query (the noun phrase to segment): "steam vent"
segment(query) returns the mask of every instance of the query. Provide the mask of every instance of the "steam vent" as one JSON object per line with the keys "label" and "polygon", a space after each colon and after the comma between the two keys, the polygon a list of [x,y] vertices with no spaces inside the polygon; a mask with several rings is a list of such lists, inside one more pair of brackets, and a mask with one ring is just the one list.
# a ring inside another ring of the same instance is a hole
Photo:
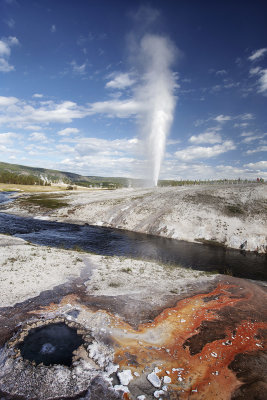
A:
{"label": "steam vent", "polygon": [[[105,396],[104,392],[106,383],[101,381],[100,372],[104,374],[109,362],[99,361],[94,357],[94,347],[98,345],[96,340],[88,334],[88,330],[83,329],[79,324],[58,318],[42,321],[24,325],[20,330],[5,346],[0,356],[0,366],[1,370],[0,377],[1,384],[0,397],[6,399],[28,399],[43,400],[63,398],[67,399],[76,398],[88,394],[88,388],[98,375],[96,385],[101,387],[101,396]],[[108,360],[109,349],[102,342],[101,347],[105,358]],[[113,396],[109,389],[108,398],[120,398],[115,392]],[[89,353],[95,358],[90,358]]]}
{"label": "steam vent", "polygon": [[65,365],[70,367],[72,364],[73,352],[79,348],[83,343],[82,336],[77,334],[77,330],[68,326],[62,322],[57,324],[51,324],[30,330],[28,334],[20,344],[18,345],[22,358],[36,363],[37,365],[42,364],[47,366],[52,365]]}

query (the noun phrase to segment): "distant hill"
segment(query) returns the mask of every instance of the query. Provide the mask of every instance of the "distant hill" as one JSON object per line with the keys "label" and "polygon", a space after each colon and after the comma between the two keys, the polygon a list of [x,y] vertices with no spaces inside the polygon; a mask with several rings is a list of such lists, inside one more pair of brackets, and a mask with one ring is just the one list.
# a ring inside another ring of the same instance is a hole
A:
{"label": "distant hill", "polygon": [[41,168],[31,167],[15,164],[0,162],[0,174],[6,172],[23,176],[23,175],[35,177],[41,180],[53,183],[59,183],[74,184],[88,187],[92,186],[113,187],[128,187],[129,185],[136,186],[140,185],[141,181],[140,180],[120,177],[111,177],[89,176],[84,176],[74,173],[56,170]]}

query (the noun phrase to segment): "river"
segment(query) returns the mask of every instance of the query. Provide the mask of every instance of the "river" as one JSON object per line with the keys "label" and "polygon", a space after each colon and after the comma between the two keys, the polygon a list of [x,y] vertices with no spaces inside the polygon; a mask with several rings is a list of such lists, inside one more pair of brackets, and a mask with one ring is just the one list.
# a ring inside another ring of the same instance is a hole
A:
{"label": "river", "polygon": [[[133,257],[178,265],[189,268],[206,271],[214,271],[228,274],[238,277],[264,281],[267,281],[267,255],[260,255],[216,246],[193,243],[133,232],[110,228],[87,225],[80,225],[16,216],[0,212],[0,233],[10,234],[21,238],[35,244],[70,249],[80,249],[102,255]],[[0,204],[11,200],[12,193],[2,193],[0,195]]]}

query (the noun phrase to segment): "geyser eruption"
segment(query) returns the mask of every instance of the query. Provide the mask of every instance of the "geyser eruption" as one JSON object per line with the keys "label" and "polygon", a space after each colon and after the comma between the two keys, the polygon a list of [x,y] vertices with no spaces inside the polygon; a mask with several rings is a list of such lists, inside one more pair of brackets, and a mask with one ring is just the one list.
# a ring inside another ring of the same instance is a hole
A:
{"label": "geyser eruption", "polygon": [[164,156],[167,137],[173,120],[173,116],[176,100],[174,93],[176,86],[176,79],[174,74],[171,69],[173,63],[177,52],[177,50],[170,40],[162,36],[147,34],[142,39],[140,43],[140,60],[143,70],[143,77],[140,85],[136,90],[136,96],[142,106],[142,110],[140,111],[139,120],[141,133],[145,147],[145,154],[148,161],[149,179],[155,187],[157,185],[162,161]]}

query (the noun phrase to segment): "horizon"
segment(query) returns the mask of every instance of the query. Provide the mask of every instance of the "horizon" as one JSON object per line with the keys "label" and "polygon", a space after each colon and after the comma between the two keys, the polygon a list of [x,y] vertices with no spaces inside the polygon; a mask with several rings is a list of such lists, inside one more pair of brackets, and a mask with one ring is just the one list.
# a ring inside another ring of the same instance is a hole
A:
{"label": "horizon", "polygon": [[[243,1],[242,5],[228,1],[218,5],[211,1],[174,2],[154,1],[153,7],[142,1],[123,2],[119,0],[113,3],[105,0],[92,4],[67,0],[63,3],[10,0],[1,0],[0,69],[0,141],[1,161],[32,167],[61,170],[86,176],[121,177],[145,180],[144,172],[148,170],[146,159],[151,158],[144,146],[148,128],[143,132],[139,125],[145,126],[147,116],[151,114],[149,93],[154,93],[155,78],[150,79],[151,86],[143,85],[151,71],[144,67],[144,60],[148,53],[141,53],[142,40],[147,37],[159,38],[151,55],[157,54],[159,42],[169,49],[170,62],[166,68],[169,78],[171,100],[166,131],[166,149],[162,148],[164,154],[159,180],[202,180],[267,178],[267,127],[266,120],[267,80],[267,28],[265,22],[267,4],[261,1]],[[145,106],[149,109],[144,119]]]}

